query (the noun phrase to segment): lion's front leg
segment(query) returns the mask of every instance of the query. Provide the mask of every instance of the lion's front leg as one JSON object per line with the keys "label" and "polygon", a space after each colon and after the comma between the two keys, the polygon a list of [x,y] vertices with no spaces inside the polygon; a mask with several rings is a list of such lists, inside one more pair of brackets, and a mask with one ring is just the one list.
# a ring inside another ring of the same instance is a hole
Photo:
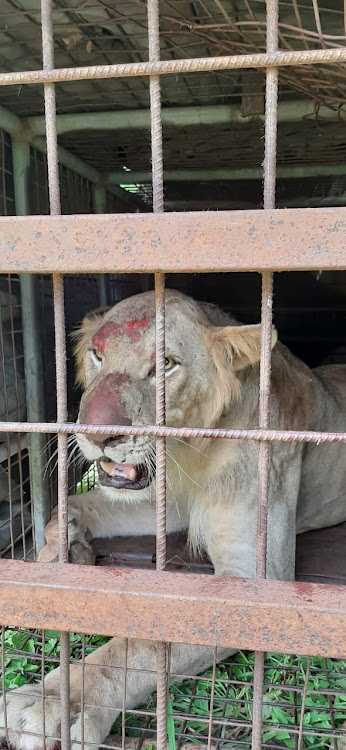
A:
{"label": "lion's front leg", "polygon": [[[124,685],[125,641],[115,638],[85,659],[84,676],[81,662],[70,666],[70,723],[72,749],[77,750],[80,744],[82,733],[82,722],[86,746],[93,744],[96,748],[107,735],[122,706],[122,693]],[[55,669],[44,680],[45,705],[43,711],[42,684],[24,686],[15,690],[6,696],[6,713],[9,743],[17,750],[40,750],[43,745],[43,730],[46,737],[46,750],[53,750],[61,732],[60,689],[60,669]],[[4,734],[3,729],[5,722],[3,703],[0,707],[0,734]],[[84,686],[84,709],[82,712],[81,701]]]}
{"label": "lion's front leg", "polygon": [[[86,493],[69,497],[68,512],[68,538],[70,561],[79,564],[94,564],[94,557],[89,542],[94,538],[109,538],[117,536],[135,536],[156,535],[156,503],[144,499],[137,502],[110,501],[99,488]],[[39,562],[52,562],[58,559],[58,525],[57,510],[55,509],[51,520],[45,529],[46,545],[40,552],[38,558]],[[184,530],[188,524],[187,506],[184,502],[179,506],[174,502],[167,502],[167,533]]]}
{"label": "lion's front leg", "polygon": [[[156,688],[156,642],[114,638],[86,658],[84,673],[84,711],[81,710],[81,703],[83,672],[81,662],[70,666],[71,698],[70,718],[72,750],[79,750],[83,725],[85,746],[95,749],[107,736],[122,707],[124,694],[127,708],[133,708],[141,704]],[[44,679],[45,705],[43,712],[42,685],[27,685],[14,691],[6,696],[6,711],[9,743],[17,750],[38,750],[42,748],[43,725],[45,725],[46,745],[47,750],[52,750],[60,736],[60,670],[56,669]],[[179,674],[197,674],[210,666],[213,658],[213,648],[172,644],[170,672],[174,681],[179,681]],[[0,735],[4,733],[4,710],[3,703],[0,707]],[[221,650],[217,658],[225,658],[229,652]]]}
{"label": "lion's front leg", "polygon": [[[198,543],[206,548],[214,566],[216,575],[234,577],[256,578],[257,527],[258,517],[258,490],[256,472],[253,476],[247,477],[240,488],[231,487],[228,495],[222,483],[218,489],[216,483],[206,496],[200,496],[192,509],[191,515],[190,534],[193,542],[195,536]],[[273,450],[269,481],[268,515],[267,520],[267,578],[281,580],[294,580],[295,567],[296,513],[300,479],[300,456],[288,448],[278,460]],[[201,504],[204,512],[203,525],[200,524],[200,512]]]}

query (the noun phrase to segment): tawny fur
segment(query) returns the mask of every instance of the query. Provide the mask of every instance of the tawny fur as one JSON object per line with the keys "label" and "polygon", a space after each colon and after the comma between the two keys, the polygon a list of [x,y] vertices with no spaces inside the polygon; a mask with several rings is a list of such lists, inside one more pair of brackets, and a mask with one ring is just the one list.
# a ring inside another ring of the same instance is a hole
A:
{"label": "tawny fur", "polygon": [[[180,364],[166,379],[166,417],[168,425],[252,429],[258,427],[259,371],[261,326],[242,326],[212,305],[198,303],[172,290],[166,294],[166,354]],[[253,577],[256,571],[257,488],[258,445],[255,441],[204,440],[167,440],[167,531],[188,529],[192,545],[209,553],[217,575]],[[155,379],[151,376],[155,347],[154,298],[152,292],[125,300],[108,311],[93,314],[84,321],[76,337],[77,380],[85,386],[79,422],[107,381],[107,399],[111,392],[132,424],[155,424]],[[296,533],[346,521],[345,450],[344,445],[324,445],[277,442],[270,446],[267,577],[285,580],[294,578],[295,542]],[[279,343],[273,330],[271,428],[346,432],[346,368],[338,365],[312,371]],[[88,549],[86,537],[155,534],[154,484],[138,491],[102,487],[69,500],[69,545],[79,544]],[[123,672],[111,667],[125,664],[125,643],[117,637],[86,658],[84,730],[85,742],[98,744],[105,739],[122,703]],[[41,686],[16,689],[6,701],[10,742],[20,750],[40,750],[43,724]],[[148,672],[155,662],[155,643],[130,641],[129,666],[126,699],[128,708],[140,704],[155,687],[155,675]],[[100,446],[87,436],[79,435],[79,446],[87,458],[94,461],[103,455],[119,463],[140,464],[155,449],[152,438],[128,438],[112,446]],[[171,673],[196,674],[211,663],[212,649],[173,645]],[[60,726],[59,689],[59,669],[45,678],[45,721],[48,750],[52,749]],[[105,321],[112,321],[120,328],[128,320],[148,320],[148,325],[133,339],[126,335],[109,336],[101,364],[92,355],[92,338]],[[71,666],[71,731],[73,750],[77,750],[81,729],[80,699],[81,681],[80,666]],[[58,550],[57,521],[54,516],[46,531],[47,544],[40,554],[40,560],[55,560]],[[130,669],[145,670],[140,674]]]}

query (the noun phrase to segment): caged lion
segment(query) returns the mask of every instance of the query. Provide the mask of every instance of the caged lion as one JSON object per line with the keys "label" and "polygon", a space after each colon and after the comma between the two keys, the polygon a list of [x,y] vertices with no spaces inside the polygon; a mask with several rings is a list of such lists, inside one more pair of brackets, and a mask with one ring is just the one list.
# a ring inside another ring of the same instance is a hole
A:
{"label": "caged lion", "polygon": [[[241,325],[216,307],[193,300],[175,291],[166,291],[166,421],[168,425],[252,429],[258,427],[260,325]],[[218,576],[255,577],[258,443],[252,441],[167,439],[167,532],[188,529],[190,542],[196,550],[207,550]],[[142,425],[155,423],[155,295],[149,292],[124,300],[109,310],[93,313],[84,320],[76,338],[77,381],[84,387],[78,418],[79,423],[98,424]],[[271,445],[269,499],[267,568],[269,579],[294,579],[295,534],[346,521],[346,474],[345,447],[341,444],[324,445],[275,442]],[[91,551],[86,538],[155,534],[155,440],[151,437],[78,435],[79,448],[87,459],[97,462],[100,488],[69,499],[69,546],[79,550],[87,561]],[[346,367],[335,365],[311,370],[279,343],[273,328],[271,428],[285,430],[346,431]],[[125,641],[115,637],[86,658],[84,692],[84,741],[97,747],[107,736],[122,704],[124,670],[111,668],[124,664]],[[10,744],[19,750],[39,750],[43,723],[41,685],[19,687],[7,697],[7,719]],[[128,708],[136,708],[156,687],[156,675],[149,672],[155,662],[155,643],[134,640],[129,643],[126,699]],[[47,750],[52,750],[60,731],[59,670],[55,669],[45,679],[45,726]],[[210,649],[173,644],[171,656],[172,674],[196,674],[210,665]],[[71,738],[75,750],[81,737],[81,675],[79,665],[71,665]],[[42,561],[54,561],[58,552],[57,520],[53,517],[46,530],[47,544],[39,556]],[[228,654],[222,650],[218,657],[223,658]],[[5,725],[1,710],[0,725]]]}

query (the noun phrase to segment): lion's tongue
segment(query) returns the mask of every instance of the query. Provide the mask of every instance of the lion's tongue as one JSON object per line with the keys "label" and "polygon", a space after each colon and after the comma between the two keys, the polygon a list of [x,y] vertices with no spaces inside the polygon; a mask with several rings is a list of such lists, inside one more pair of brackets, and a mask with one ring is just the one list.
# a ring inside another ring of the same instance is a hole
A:
{"label": "lion's tongue", "polygon": [[136,466],[128,464],[118,464],[113,461],[101,459],[100,464],[102,468],[109,476],[114,477],[123,477],[133,482],[137,477],[137,471]]}

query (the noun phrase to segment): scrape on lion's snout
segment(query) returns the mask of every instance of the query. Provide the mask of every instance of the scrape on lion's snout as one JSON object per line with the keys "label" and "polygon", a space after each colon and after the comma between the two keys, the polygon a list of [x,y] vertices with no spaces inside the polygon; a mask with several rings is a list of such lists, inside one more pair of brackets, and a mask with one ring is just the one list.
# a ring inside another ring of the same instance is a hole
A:
{"label": "scrape on lion's snout", "polygon": [[[79,414],[79,422],[83,424],[100,425],[124,425],[128,426],[132,424],[131,420],[126,415],[119,390],[122,384],[129,380],[128,376],[124,373],[119,374],[109,374],[89,393],[85,393],[82,397]],[[101,433],[88,433],[89,440],[100,446],[110,437]]]}

